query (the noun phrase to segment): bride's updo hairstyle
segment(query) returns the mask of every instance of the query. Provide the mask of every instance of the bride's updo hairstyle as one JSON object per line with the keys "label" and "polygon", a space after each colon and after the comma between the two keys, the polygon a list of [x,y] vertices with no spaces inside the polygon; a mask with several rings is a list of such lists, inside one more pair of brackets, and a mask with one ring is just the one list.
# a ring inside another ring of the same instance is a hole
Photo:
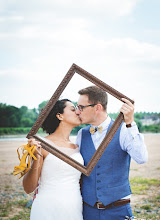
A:
{"label": "bride's updo hairstyle", "polygon": [[61,99],[63,100],[58,100],[52,109],[47,117],[43,123],[41,127],[42,127],[43,131],[45,131],[50,134],[54,132],[57,128],[59,125],[60,121],[57,117],[57,115],[58,113],[63,114],[64,110],[64,109],[66,106],[66,102],[71,102],[70,100],[66,99]]}

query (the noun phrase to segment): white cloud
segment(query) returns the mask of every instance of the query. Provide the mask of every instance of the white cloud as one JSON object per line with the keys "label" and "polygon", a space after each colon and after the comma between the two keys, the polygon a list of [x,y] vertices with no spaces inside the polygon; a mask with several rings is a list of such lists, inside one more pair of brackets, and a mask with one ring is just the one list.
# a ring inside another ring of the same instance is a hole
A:
{"label": "white cloud", "polygon": [[[35,86],[35,91],[39,91],[37,94],[37,99],[48,97],[58,85],[70,67],[73,62],[80,66],[131,98],[141,97],[143,100],[145,95],[149,96],[148,88],[152,88],[149,94],[155,97],[159,88],[158,82],[160,79],[159,73],[160,69],[159,63],[160,59],[160,47],[154,43],[143,42],[142,40],[135,39],[134,36],[125,34],[127,37],[122,37],[120,30],[118,35],[114,32],[116,28],[110,24],[110,21],[116,22],[124,16],[130,19],[135,18],[128,16],[133,13],[136,5],[143,0],[99,0],[83,0],[79,1],[71,0],[56,0],[52,1],[48,0],[19,1],[15,0],[11,1],[1,0],[0,5],[1,14],[0,21],[0,49],[1,63],[0,78],[12,76],[13,84],[19,80],[23,86],[17,88],[15,97],[17,96],[19,88],[26,96],[28,85],[32,87],[32,81]],[[40,90],[47,85],[47,90],[52,92],[46,93],[46,88],[41,96]],[[145,94],[141,93],[142,87]],[[99,30],[98,25],[102,26]],[[8,87],[8,91],[12,89]],[[1,92],[3,91],[0,85]]]}
{"label": "white cloud", "polygon": [[141,2],[138,0],[111,0],[113,1],[107,0],[100,0],[102,1],[96,0],[87,0],[86,3],[86,7],[90,7],[92,9],[90,10],[98,11],[96,10],[100,8],[100,10],[99,12],[108,14],[108,15],[112,17],[115,16],[124,16],[130,14],[138,2]]}
{"label": "white cloud", "polygon": [[[59,14],[63,15],[60,13],[62,12],[64,17],[70,15],[70,17],[73,13],[75,17],[75,15],[83,14],[83,16],[89,16],[94,14],[97,15],[103,16],[103,15],[111,17],[123,16],[127,15],[132,12],[132,11],[138,3],[142,1],[143,0],[88,0],[83,0],[79,1],[71,0],[55,0],[53,1],[49,0],[43,1],[45,0],[34,0],[26,2],[27,1],[21,0],[22,1],[14,0],[11,1],[1,0],[0,5],[1,11],[10,11],[13,13],[18,13],[16,12],[28,14],[29,12],[31,16],[39,14],[37,13],[39,12],[43,14],[47,11],[49,15],[52,11],[52,14],[57,13],[55,14]],[[36,16],[33,17],[36,19]]]}
{"label": "white cloud", "polygon": [[[41,42],[47,42],[39,48],[39,42],[37,45],[33,45],[32,41],[29,41],[25,46],[25,42],[23,43],[23,47],[19,49],[20,53],[26,54],[26,58],[30,59],[30,67],[25,66],[25,68],[21,67],[11,70],[6,71],[12,71],[13,74],[33,75],[37,75],[42,76],[44,71],[49,74],[56,65],[56,70],[62,63],[66,65],[68,64],[70,65],[74,62],[86,62],[91,68],[94,62],[97,67],[94,69],[98,70],[98,68],[102,69],[106,69],[114,74],[122,72],[133,69],[137,67],[144,70],[150,65],[152,69],[154,64],[158,64],[160,60],[160,46],[138,41],[134,39],[130,38],[115,38],[107,41],[95,38],[82,28],[83,29],[78,29],[74,26],[68,30],[70,31],[66,33],[66,29],[61,29],[58,31],[53,31],[49,34],[47,31],[44,35],[38,31],[37,36],[41,36]],[[28,35],[32,38],[32,31],[25,29],[26,33],[23,35]],[[31,48],[28,49],[29,42],[31,42]],[[44,50],[45,54],[41,52]],[[23,30],[20,35],[22,36]],[[98,63],[96,63],[98,59]]]}
{"label": "white cloud", "polygon": [[10,22],[14,23],[15,22],[20,22],[24,20],[24,17],[22,16],[18,16],[14,15],[16,16],[8,15],[10,16],[0,16],[0,23],[3,22]]}
{"label": "white cloud", "polygon": [[117,55],[115,56],[118,56],[120,60],[129,61],[144,61],[149,62],[156,61],[160,61],[160,46],[144,42],[141,42],[131,38],[113,38],[112,40],[105,42],[105,48],[110,50],[112,54],[113,53]]}

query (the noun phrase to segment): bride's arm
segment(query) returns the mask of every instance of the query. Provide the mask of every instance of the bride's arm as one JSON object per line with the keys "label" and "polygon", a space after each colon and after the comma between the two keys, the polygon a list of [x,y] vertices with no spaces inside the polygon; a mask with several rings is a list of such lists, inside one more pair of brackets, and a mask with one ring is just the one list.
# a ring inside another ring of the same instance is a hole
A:
{"label": "bride's arm", "polygon": [[34,140],[33,140],[31,141],[30,142],[32,147],[32,145],[36,145],[39,152],[41,149],[41,152],[42,156],[41,157],[38,153],[34,154],[36,156],[37,160],[33,160],[30,170],[27,172],[23,178],[23,186],[26,193],[28,194],[34,191],[38,185],[38,182],[40,175],[43,163],[44,151],[41,147],[39,143],[40,142],[38,142]]}

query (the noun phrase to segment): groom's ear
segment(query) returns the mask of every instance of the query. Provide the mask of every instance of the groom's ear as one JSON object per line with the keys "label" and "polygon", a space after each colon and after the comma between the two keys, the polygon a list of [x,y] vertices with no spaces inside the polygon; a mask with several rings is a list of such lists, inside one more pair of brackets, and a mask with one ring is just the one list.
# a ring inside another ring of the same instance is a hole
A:
{"label": "groom's ear", "polygon": [[96,105],[96,111],[102,111],[103,109],[102,105],[99,103]]}

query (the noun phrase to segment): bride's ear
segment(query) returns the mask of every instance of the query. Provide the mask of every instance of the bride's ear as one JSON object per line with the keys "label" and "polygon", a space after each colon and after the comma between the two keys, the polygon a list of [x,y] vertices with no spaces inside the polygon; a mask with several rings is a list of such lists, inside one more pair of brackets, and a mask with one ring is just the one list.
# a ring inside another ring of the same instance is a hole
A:
{"label": "bride's ear", "polygon": [[60,121],[64,119],[63,118],[62,114],[58,113],[57,112],[56,116]]}

